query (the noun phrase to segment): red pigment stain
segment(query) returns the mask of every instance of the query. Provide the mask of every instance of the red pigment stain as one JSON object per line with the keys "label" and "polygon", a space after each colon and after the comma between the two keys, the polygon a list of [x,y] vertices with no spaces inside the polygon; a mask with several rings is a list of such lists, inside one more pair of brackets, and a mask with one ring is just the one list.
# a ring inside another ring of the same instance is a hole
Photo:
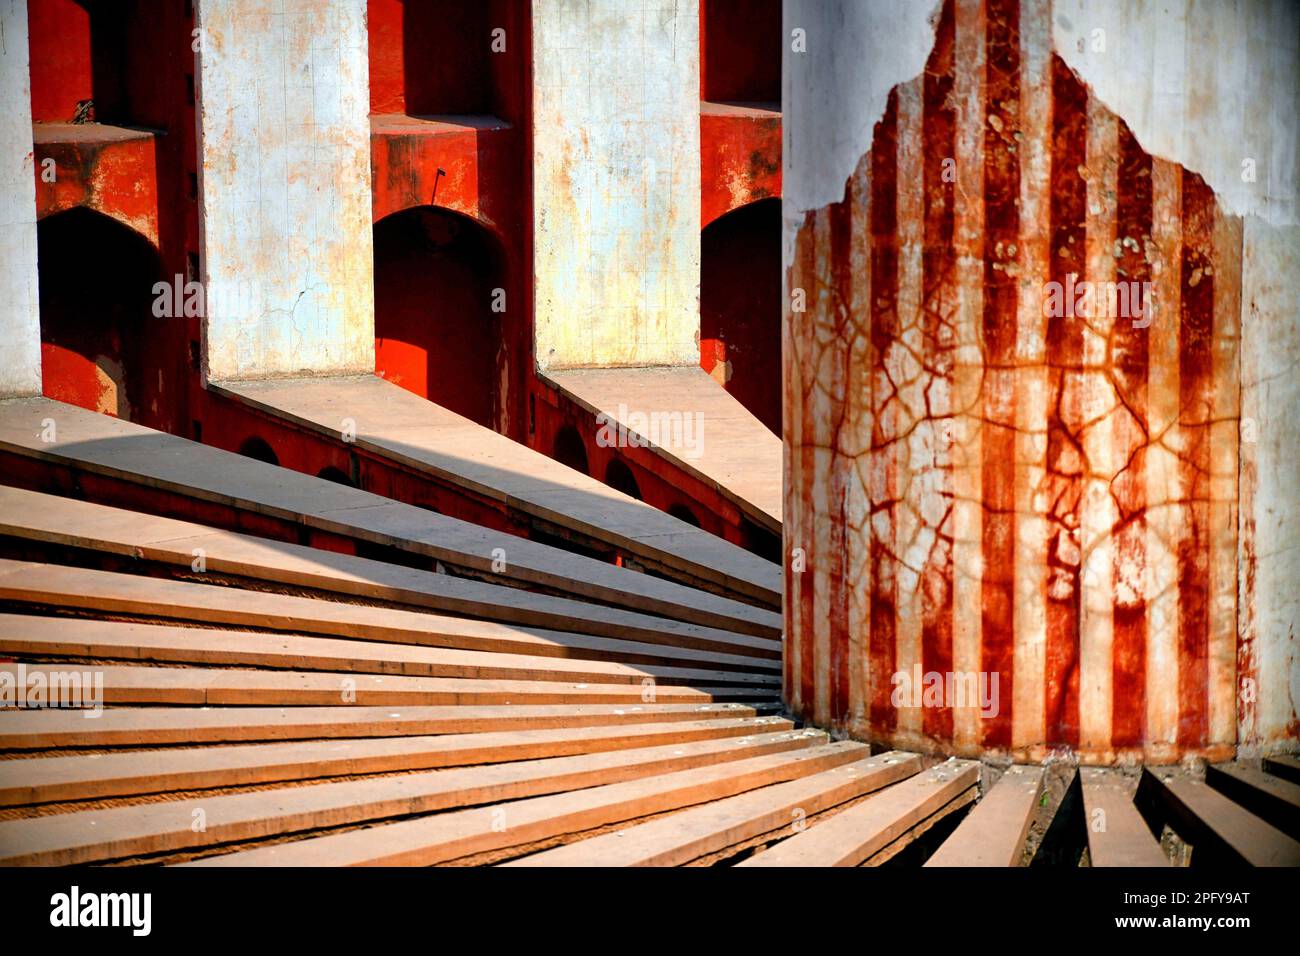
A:
{"label": "red pigment stain", "polygon": [[[1117,459],[1125,463],[1111,483],[1111,494],[1117,508],[1117,522],[1113,534],[1112,743],[1115,748],[1139,747],[1145,739],[1146,689],[1145,675],[1147,611],[1143,581],[1146,563],[1146,527],[1145,444],[1147,440],[1147,369],[1149,352],[1147,330],[1135,328],[1132,322],[1115,322],[1112,344],[1111,379],[1123,410],[1112,433]],[[1118,134],[1119,151],[1116,226],[1118,236],[1150,237],[1152,227],[1152,197],[1151,158],[1141,150],[1127,125],[1120,122]],[[1151,269],[1141,248],[1124,247],[1115,267],[1140,285],[1151,280]]]}

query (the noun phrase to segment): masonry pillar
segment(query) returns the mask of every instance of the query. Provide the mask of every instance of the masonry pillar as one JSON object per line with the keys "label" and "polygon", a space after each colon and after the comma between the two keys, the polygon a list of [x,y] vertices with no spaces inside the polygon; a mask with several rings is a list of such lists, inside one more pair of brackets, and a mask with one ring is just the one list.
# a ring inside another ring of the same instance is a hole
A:
{"label": "masonry pillar", "polygon": [[374,366],[374,339],[369,108],[365,1],[361,0],[199,0],[197,13],[200,41],[198,77],[201,197],[201,255],[209,305],[205,331],[206,375],[212,382],[304,374],[372,373]]}
{"label": "masonry pillar", "polygon": [[1298,735],[1296,510],[1297,506],[1297,261],[1295,135],[1298,12],[1283,0],[1241,8],[1187,1],[1155,7],[1062,0],[951,0],[927,4],[787,0],[785,66],[786,697],[797,714],[894,747],[1035,760],[1070,754],[1088,763],[1165,762],[1294,748]]}
{"label": "masonry pillar", "polygon": [[536,356],[540,369],[698,364],[700,249],[699,27],[697,0],[647,0],[630,13],[627,5],[605,0],[534,0],[535,322]]}

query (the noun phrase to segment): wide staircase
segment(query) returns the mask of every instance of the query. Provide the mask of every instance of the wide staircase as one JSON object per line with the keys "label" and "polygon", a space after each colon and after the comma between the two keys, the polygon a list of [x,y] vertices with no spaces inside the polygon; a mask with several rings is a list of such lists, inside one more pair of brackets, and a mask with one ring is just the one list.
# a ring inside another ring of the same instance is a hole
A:
{"label": "wide staircase", "polygon": [[1119,771],[993,764],[871,749],[782,716],[780,610],[745,587],[721,588],[715,567],[706,590],[473,526],[345,487],[130,426],[122,434],[43,447],[35,440],[46,405],[0,404],[0,634],[0,864],[362,865],[1017,865],[1300,864],[1300,762],[1284,756],[1251,766]]}

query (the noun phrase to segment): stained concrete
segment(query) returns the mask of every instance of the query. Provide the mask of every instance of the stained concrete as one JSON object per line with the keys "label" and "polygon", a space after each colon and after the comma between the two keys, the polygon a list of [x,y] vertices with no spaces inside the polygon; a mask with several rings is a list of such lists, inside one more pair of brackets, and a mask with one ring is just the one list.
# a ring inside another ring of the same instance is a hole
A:
{"label": "stained concrete", "polygon": [[226,294],[227,307],[207,317],[205,339],[206,373],[210,380],[253,379],[287,375],[374,371],[374,342],[370,146],[366,6],[364,0],[199,0],[196,12],[203,47],[198,54],[202,263],[208,290]]}
{"label": "stained concrete", "polygon": [[28,40],[27,0],[0,0],[0,398],[41,393],[40,339],[37,270],[37,242]]}
{"label": "stained concrete", "polygon": [[535,287],[537,364],[543,369],[594,366],[698,364],[700,254],[699,17],[697,0],[646,0],[633,9],[614,0],[534,0]]}
{"label": "stained concrete", "polygon": [[1239,742],[1248,754],[1292,745],[1300,706],[1300,664],[1296,633],[1300,620],[1300,475],[1293,450],[1300,445],[1300,385],[1297,378],[1300,344],[1296,302],[1300,300],[1300,154],[1295,117],[1300,113],[1300,8],[1290,0],[1254,0],[1238,4],[1199,0],[1055,0],[1053,26],[1055,48],[1103,102],[1122,116],[1144,147],[1203,176],[1227,210],[1245,217],[1242,265],[1241,384],[1242,419],[1239,576],[1242,677],[1259,681],[1241,688]]}
{"label": "stained concrete", "polygon": [[[1237,397],[1240,401],[1240,486],[1229,500],[1237,525],[1236,561],[1214,571],[1217,580],[1236,578],[1237,600],[1218,592],[1205,610],[1217,620],[1236,617],[1236,661],[1215,652],[1210,679],[1215,688],[1210,723],[1237,720],[1236,742],[1246,750],[1294,747],[1300,686],[1295,634],[1299,615],[1296,517],[1300,478],[1295,466],[1297,390],[1295,368],[1300,352],[1295,303],[1300,292],[1297,264],[1295,125],[1300,11],[1284,0],[1231,4],[1177,0],[1162,3],[1078,0],[1020,0],[1019,15],[1087,85],[1099,110],[1107,110],[1132,131],[1140,148],[1159,159],[1164,192],[1173,165],[1182,183],[1204,176],[1224,217],[1241,217],[1222,251],[1227,263],[1240,256],[1240,292],[1215,305],[1215,328],[1223,327],[1223,421],[1235,429]],[[786,268],[799,269],[793,240],[815,210],[817,237],[830,236],[823,216],[832,204],[862,196],[854,168],[867,149],[890,88],[913,80],[934,43],[935,4],[790,1],[785,14]],[[809,282],[809,316],[787,315],[788,337],[833,316],[813,299],[820,271]],[[800,504],[812,516],[825,509],[820,485]],[[1106,203],[1097,201],[1090,182],[1088,213],[1104,225]],[[789,49],[794,28],[806,30],[807,54]],[[915,107],[916,94],[900,86],[899,115]],[[787,532],[801,528],[799,509],[787,502]],[[1037,81],[1019,90],[1023,103],[1036,103]],[[918,157],[901,145],[909,176],[917,172]],[[822,612],[825,595],[814,588],[814,618]],[[920,243],[904,243],[900,253],[910,262]],[[1151,339],[1168,343],[1168,327],[1157,325]],[[1177,679],[1148,667],[1148,682]],[[1176,210],[1169,206],[1159,220],[1164,230]],[[983,210],[965,211],[982,225]],[[871,428],[868,415],[852,427]],[[1216,554],[1226,539],[1216,531]]]}

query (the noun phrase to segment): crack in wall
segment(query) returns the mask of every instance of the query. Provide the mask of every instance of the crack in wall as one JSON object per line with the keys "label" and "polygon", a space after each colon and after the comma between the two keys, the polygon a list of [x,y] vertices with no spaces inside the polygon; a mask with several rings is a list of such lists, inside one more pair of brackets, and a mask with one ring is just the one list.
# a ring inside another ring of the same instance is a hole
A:
{"label": "crack in wall", "polygon": [[[1228,755],[1236,741],[1237,479],[1242,228],[1198,175],[1144,152],[1125,122],[1103,106],[1051,46],[1050,6],[1009,0],[947,0],[935,22],[935,42],[920,76],[892,88],[871,143],[836,203],[806,213],[797,234],[787,283],[807,296],[807,312],[787,314],[787,542],[808,552],[808,571],[787,575],[787,694],[794,709],[822,723],[896,746],[1029,756],[1068,751],[1097,762]],[[991,721],[975,721],[965,708],[894,707],[891,677],[915,664],[928,671],[995,670],[1008,682],[1008,706]],[[1043,314],[1051,289],[1077,280],[1134,284],[1129,314]]]}

